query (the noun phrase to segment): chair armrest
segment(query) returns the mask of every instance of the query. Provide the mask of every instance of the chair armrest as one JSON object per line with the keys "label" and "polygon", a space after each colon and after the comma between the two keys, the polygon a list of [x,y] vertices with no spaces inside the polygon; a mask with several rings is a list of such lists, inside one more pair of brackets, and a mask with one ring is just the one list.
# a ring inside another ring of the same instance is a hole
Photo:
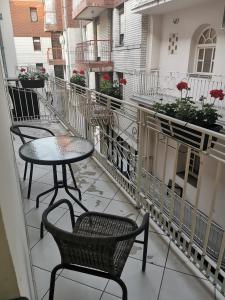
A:
{"label": "chair armrest", "polygon": [[69,205],[68,206],[70,213],[72,229],[74,228],[75,224],[75,218],[74,214],[73,207],[70,201],[66,199],[61,199],[52,205],[47,208],[43,213],[42,217],[42,221],[46,227],[50,226],[51,228],[51,223],[48,222],[48,214],[53,210],[59,206],[63,204]]}
{"label": "chair armrest", "polygon": [[29,135],[30,134],[25,134],[20,131],[20,128],[31,128],[39,130],[45,131],[52,135],[53,136],[55,136],[55,134],[50,130],[46,128],[32,125],[14,125],[10,127],[10,131],[14,133],[14,134],[24,138],[32,139],[30,140],[38,139],[38,137]]}

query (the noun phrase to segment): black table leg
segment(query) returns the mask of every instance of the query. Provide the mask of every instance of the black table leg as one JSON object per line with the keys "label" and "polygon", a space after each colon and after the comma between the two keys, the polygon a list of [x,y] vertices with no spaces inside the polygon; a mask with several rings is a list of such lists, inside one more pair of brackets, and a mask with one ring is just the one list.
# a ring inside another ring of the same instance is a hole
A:
{"label": "black table leg", "polygon": [[74,190],[77,190],[79,195],[79,200],[81,200],[81,192],[79,188],[77,186],[75,178],[73,172],[71,165],[72,164],[68,164],[71,175],[73,182],[74,186]]}
{"label": "black table leg", "polygon": [[33,171],[33,163],[31,163],[30,166],[30,173],[29,180],[28,189],[27,198],[29,199],[30,198],[31,188],[32,183]]}
{"label": "black table leg", "polygon": [[55,190],[55,193],[53,197],[54,198],[53,202],[52,201],[52,199],[50,203],[52,203],[53,203],[55,199],[57,195],[58,191],[58,186],[59,188],[57,177],[57,171],[56,166],[53,166],[53,174],[54,186],[51,188],[43,192],[37,196],[36,201],[36,208],[40,207],[39,206],[40,197],[44,196],[46,194],[50,193],[50,192]]}
{"label": "black table leg", "polygon": [[[55,166],[53,166],[53,171],[54,187],[53,186],[52,190],[55,190],[54,194],[49,204],[50,207],[54,202],[57,196],[58,192],[58,182],[59,184],[57,177],[57,167]],[[44,235],[44,229],[43,222],[41,222],[40,231],[40,238],[42,239]],[[50,190],[44,192],[45,194],[49,192]],[[43,194],[43,193],[38,196],[38,197],[42,196]],[[39,204],[39,198],[38,199],[38,206]]]}
{"label": "black table leg", "polygon": [[[67,181],[66,165],[64,163],[62,166],[63,182],[63,187],[64,187],[67,194],[81,207],[84,211],[88,211],[88,209],[79,201],[81,200],[76,199],[73,195],[73,194],[68,190],[72,188],[68,186]],[[79,198],[81,198],[81,194],[79,194]]]}

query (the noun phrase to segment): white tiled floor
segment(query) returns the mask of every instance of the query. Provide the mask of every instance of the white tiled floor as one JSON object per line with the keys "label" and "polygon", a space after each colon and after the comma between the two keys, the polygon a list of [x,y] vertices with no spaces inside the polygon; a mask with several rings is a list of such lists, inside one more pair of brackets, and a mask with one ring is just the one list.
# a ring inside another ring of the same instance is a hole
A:
{"label": "white tiled floor", "polygon": [[[154,229],[150,226],[148,256],[148,260],[146,272],[142,274],[141,267],[142,247],[137,243],[132,250],[122,274],[122,278],[126,284],[128,289],[128,300],[184,300],[219,299],[214,295],[210,294],[202,283],[203,277],[197,279],[187,267],[174,253],[168,245]],[[40,207],[36,210],[35,205],[36,195],[52,186],[52,168],[34,165],[34,178],[30,200],[26,199],[27,187],[27,182],[21,181],[22,192],[24,197],[23,201],[27,224],[27,229],[33,267],[34,276],[37,289],[38,300],[42,299],[47,300],[49,287],[50,273],[53,267],[60,262],[60,255],[57,246],[55,242],[49,233],[45,232],[44,238],[40,241],[39,230],[42,212],[47,206],[51,198],[52,194],[46,196],[41,199]],[[91,159],[72,165],[78,185],[81,189],[83,202],[88,209],[130,217],[140,223],[142,218],[139,212]],[[121,296],[121,288],[115,283],[108,280],[64,270],[60,272],[56,281],[55,300],[118,300]],[[57,208],[52,214],[51,221],[61,228],[66,230],[70,228],[69,217],[68,211],[66,207]],[[56,132],[62,134],[66,134],[65,130],[55,123],[51,129]],[[17,152],[16,154],[20,176],[22,177],[24,164],[18,157]],[[15,151],[18,151],[20,143],[17,137],[14,139]],[[61,189],[58,195],[57,199],[68,197]],[[80,214],[81,210],[78,205],[74,204],[75,213]]]}

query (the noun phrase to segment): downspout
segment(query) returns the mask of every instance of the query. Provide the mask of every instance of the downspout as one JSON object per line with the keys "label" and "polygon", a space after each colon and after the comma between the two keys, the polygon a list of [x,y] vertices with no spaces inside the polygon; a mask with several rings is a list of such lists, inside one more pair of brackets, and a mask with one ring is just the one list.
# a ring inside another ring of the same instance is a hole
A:
{"label": "downspout", "polygon": [[66,4],[66,0],[62,0],[63,2],[63,15],[64,27],[66,39],[66,45],[68,53],[68,73],[70,74],[67,74],[67,80],[71,74],[71,62],[70,53],[69,42],[69,38],[67,28],[68,30],[67,23],[68,25],[67,13]]}

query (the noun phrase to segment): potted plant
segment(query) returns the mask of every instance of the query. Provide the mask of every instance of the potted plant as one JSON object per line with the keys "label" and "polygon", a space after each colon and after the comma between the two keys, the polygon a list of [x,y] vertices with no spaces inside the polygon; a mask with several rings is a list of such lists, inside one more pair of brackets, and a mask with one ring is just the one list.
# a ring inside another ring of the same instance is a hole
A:
{"label": "potted plant", "polygon": [[[127,81],[125,78],[123,78],[118,81],[119,80],[115,80],[112,82],[110,77],[107,73],[103,75],[102,80],[100,84],[100,92],[104,94],[121,100],[123,99],[122,90],[122,86],[126,85]],[[119,102],[115,101],[112,100],[112,109],[120,108],[121,104]],[[107,98],[103,96],[102,99],[103,104],[107,105],[106,104]]]}
{"label": "potted plant", "polygon": [[[204,97],[201,97],[202,104],[200,108],[191,99],[188,95],[189,88],[186,82],[181,82],[177,84],[177,88],[181,91],[181,95],[180,99],[176,99],[175,102],[163,104],[164,103],[155,103],[152,108],[157,112],[158,112],[179,120],[217,132],[221,131],[222,127],[216,123],[220,116],[217,111],[214,107],[215,100],[218,99],[222,101],[225,95],[222,90],[214,90],[210,91],[210,95],[214,98],[214,102],[211,104],[204,104]],[[208,145],[209,135],[205,135],[202,143],[202,134],[201,132],[176,123],[172,121],[170,122],[160,117],[162,131],[167,134],[174,137],[178,140],[186,143],[198,149],[206,150]],[[213,141],[217,140],[214,136]],[[185,90],[185,96],[183,95]],[[213,148],[214,144],[211,145]]]}
{"label": "potted plant", "polygon": [[79,87],[73,87],[73,86],[71,87],[76,89],[75,90],[79,93],[85,93],[86,91],[85,89],[81,88],[83,87],[86,87],[86,83],[85,74],[84,70],[80,70],[78,73],[78,71],[74,69],[73,72],[73,74],[70,79],[70,83],[71,83],[81,86],[81,87],[80,89]]}
{"label": "potted plant", "polygon": [[45,68],[35,71],[28,71],[24,68],[21,68],[18,77],[20,81],[23,88],[43,88],[45,84],[45,80],[48,80],[49,75],[46,72]]}

